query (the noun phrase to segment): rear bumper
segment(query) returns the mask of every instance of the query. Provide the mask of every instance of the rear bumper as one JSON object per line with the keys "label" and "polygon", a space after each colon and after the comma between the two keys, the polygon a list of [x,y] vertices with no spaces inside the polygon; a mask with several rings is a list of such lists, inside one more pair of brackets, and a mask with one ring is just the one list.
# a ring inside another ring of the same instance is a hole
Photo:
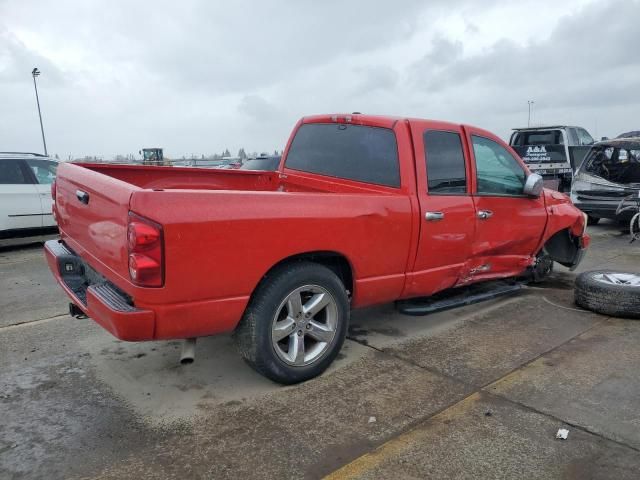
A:
{"label": "rear bumper", "polygon": [[45,255],[50,268],[57,281],[78,308],[117,338],[128,341],[179,339],[212,335],[233,331],[237,325],[243,314],[249,299],[249,295],[229,298],[179,303],[147,304],[143,302],[134,301],[129,296],[90,267],[61,241],[52,240],[45,243]]}
{"label": "rear bumper", "polygon": [[117,338],[129,341],[149,340],[154,338],[155,322],[155,313],[151,310],[137,308],[131,305],[127,297],[114,286],[108,282],[89,284],[83,263],[79,257],[72,252],[62,243],[56,240],[50,240],[45,243],[45,254],[49,267],[57,281],[77,307]]}

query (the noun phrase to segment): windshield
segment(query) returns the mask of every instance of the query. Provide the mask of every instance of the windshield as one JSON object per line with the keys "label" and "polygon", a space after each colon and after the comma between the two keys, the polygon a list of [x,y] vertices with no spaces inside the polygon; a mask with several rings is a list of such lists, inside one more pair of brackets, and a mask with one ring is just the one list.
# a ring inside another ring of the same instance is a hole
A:
{"label": "windshield", "polygon": [[158,159],[158,155],[156,150],[143,150],[143,158],[146,160],[156,160]]}
{"label": "windshield", "polygon": [[611,182],[625,184],[631,184],[640,183],[640,149],[638,144],[627,147],[623,146],[599,145],[592,148],[585,159],[585,171],[590,174],[600,177]]}

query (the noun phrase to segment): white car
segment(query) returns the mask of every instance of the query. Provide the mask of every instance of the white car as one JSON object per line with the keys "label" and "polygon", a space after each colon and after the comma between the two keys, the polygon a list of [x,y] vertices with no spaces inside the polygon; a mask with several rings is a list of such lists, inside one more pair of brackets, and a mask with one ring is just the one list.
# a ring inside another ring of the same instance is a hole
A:
{"label": "white car", "polygon": [[44,155],[28,153],[0,152],[0,238],[21,237],[40,234],[45,230],[55,228],[56,224],[52,214],[51,184],[55,179],[58,161]]}

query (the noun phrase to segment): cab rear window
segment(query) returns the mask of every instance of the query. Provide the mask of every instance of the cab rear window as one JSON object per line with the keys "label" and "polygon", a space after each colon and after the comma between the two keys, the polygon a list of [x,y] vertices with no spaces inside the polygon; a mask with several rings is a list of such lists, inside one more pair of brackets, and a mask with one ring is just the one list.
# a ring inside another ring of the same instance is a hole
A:
{"label": "cab rear window", "polygon": [[400,187],[400,177],[397,144],[394,132],[390,129],[357,125],[335,124],[305,124],[299,128],[293,140],[286,159],[286,167],[297,170],[368,183],[393,187]]}

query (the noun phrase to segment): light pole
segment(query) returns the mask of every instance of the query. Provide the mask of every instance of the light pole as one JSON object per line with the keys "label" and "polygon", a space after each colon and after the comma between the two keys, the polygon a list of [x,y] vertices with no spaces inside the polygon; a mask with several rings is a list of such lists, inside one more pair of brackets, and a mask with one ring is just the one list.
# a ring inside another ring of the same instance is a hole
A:
{"label": "light pole", "polygon": [[38,95],[36,81],[36,77],[40,75],[40,72],[37,67],[32,70],[32,73],[37,104],[38,111],[43,142],[45,155],[48,156],[47,148],[46,143],[41,113]]}
{"label": "light pole", "polygon": [[530,127],[531,115],[531,110],[532,106],[535,102],[531,100],[529,100],[527,101],[528,105],[528,122],[527,126]]}

